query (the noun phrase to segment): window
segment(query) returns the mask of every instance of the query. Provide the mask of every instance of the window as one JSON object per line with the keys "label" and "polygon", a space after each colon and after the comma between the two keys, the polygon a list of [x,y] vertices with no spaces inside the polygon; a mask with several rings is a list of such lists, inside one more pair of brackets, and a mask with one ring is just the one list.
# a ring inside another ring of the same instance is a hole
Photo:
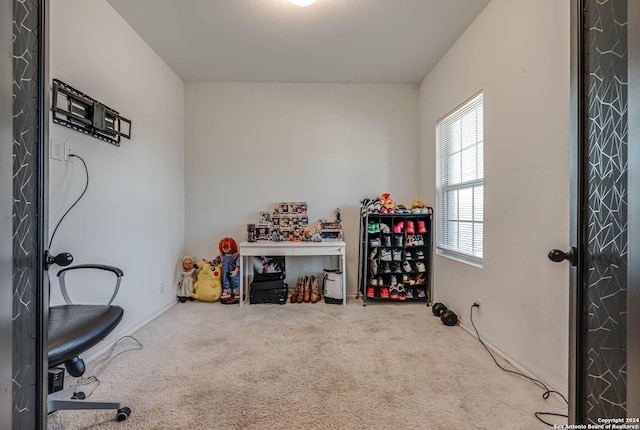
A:
{"label": "window", "polygon": [[437,248],[438,254],[448,256],[462,261],[481,266],[483,255],[483,197],[484,193],[483,136],[483,94],[480,93],[438,122],[436,128],[438,151],[438,179],[437,195],[438,199],[437,214],[438,221]]}

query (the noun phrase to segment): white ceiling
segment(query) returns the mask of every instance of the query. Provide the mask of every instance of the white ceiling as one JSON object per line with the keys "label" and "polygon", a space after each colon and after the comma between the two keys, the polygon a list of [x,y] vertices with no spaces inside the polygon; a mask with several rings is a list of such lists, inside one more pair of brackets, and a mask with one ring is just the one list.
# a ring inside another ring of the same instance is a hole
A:
{"label": "white ceiling", "polygon": [[185,82],[310,82],[419,83],[477,16],[490,0],[317,0],[315,4],[302,8],[282,0],[108,0],[111,5]]}

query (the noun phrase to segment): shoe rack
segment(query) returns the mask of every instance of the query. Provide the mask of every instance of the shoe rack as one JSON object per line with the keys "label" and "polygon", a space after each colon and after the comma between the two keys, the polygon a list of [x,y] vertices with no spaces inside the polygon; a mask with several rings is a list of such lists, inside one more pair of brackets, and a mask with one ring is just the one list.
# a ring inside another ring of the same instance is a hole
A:
{"label": "shoe rack", "polygon": [[431,303],[432,291],[432,226],[433,210],[429,207],[421,210],[421,213],[404,213],[384,214],[373,212],[367,212],[362,215],[360,228],[359,285],[358,296],[362,295],[364,307],[369,302],[396,302],[400,303],[419,302]]}

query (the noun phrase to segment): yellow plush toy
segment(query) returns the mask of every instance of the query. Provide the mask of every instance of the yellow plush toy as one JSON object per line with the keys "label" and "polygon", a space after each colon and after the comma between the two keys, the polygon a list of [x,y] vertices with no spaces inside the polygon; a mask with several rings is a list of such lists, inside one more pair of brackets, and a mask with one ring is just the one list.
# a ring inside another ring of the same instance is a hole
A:
{"label": "yellow plush toy", "polygon": [[198,300],[210,302],[218,301],[222,292],[222,265],[213,266],[209,263],[205,261],[201,261],[194,264],[199,270],[197,281],[193,284],[194,290],[191,296]]}

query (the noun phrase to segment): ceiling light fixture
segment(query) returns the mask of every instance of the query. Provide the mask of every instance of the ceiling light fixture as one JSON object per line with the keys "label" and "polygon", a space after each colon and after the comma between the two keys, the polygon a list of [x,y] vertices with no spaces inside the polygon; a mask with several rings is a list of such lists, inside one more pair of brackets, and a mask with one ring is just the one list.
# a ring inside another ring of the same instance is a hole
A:
{"label": "ceiling light fixture", "polygon": [[297,6],[304,7],[308,6],[314,3],[317,0],[290,0],[291,2],[292,3]]}

